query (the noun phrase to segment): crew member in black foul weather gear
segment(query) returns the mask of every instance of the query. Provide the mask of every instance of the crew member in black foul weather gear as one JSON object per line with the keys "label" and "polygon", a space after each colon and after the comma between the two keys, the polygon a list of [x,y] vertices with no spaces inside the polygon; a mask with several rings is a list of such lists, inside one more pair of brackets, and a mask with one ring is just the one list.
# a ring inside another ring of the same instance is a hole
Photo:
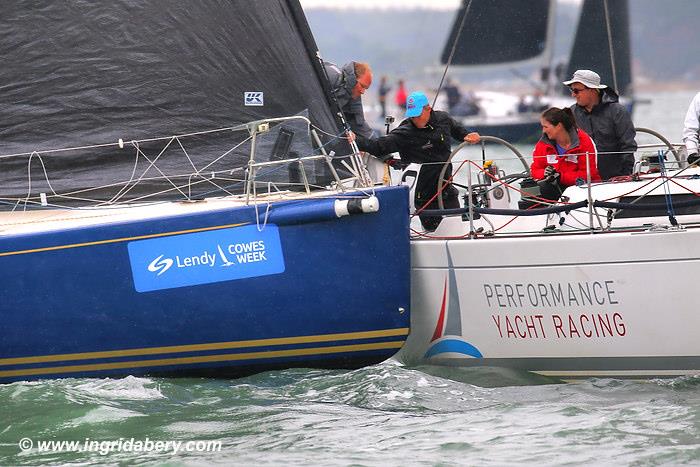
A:
{"label": "crew member in black foul weather gear", "polygon": [[[417,163],[422,165],[415,188],[415,205],[417,210],[438,208],[438,200],[436,196],[439,176],[445,162],[450,157],[452,139],[477,144],[480,140],[479,134],[474,132],[470,133],[446,112],[433,110],[430,106],[426,95],[421,92],[413,92],[407,99],[405,115],[406,119],[387,135],[377,138],[367,138],[357,134],[357,144],[359,149],[380,157],[397,151],[403,163]],[[445,208],[459,208],[458,190],[449,184],[442,192],[443,201]],[[442,216],[428,216],[419,214],[422,225],[427,231],[434,231],[441,221]],[[445,172],[445,180],[450,180],[452,169],[450,165]]]}

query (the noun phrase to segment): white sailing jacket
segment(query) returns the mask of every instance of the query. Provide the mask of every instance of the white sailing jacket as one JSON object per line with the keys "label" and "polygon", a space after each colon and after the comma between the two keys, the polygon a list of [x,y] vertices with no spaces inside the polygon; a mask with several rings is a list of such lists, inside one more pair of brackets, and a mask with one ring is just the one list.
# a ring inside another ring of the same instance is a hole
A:
{"label": "white sailing jacket", "polygon": [[690,104],[685,117],[683,133],[682,134],[682,138],[687,150],[688,155],[698,153],[700,124],[700,92],[695,95]]}

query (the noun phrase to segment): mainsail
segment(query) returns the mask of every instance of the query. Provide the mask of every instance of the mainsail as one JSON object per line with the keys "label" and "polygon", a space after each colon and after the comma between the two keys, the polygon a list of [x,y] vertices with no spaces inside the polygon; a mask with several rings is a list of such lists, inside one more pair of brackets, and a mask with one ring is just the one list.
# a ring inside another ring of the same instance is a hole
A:
{"label": "mainsail", "polygon": [[[617,87],[616,91],[622,95],[629,95],[632,82],[628,0],[618,0],[605,2],[605,0],[585,0],[583,4],[580,18],[568,67],[567,77],[572,76],[574,71],[578,69],[588,69],[596,71],[601,77],[603,83],[611,87],[617,82]],[[606,20],[606,3],[608,9],[607,14],[611,35],[615,69],[615,80],[613,74],[613,59],[610,52],[610,45],[608,39],[608,24]]]}
{"label": "mainsail", "polygon": [[[441,56],[442,63],[447,63],[458,34],[459,38],[452,61],[453,65],[481,66],[503,64],[510,66],[534,60],[547,61],[551,46],[549,38],[553,33],[554,3],[549,0],[492,0],[488,1],[470,0],[463,1]],[[460,34],[460,26],[464,25]]]}
{"label": "mainsail", "polygon": [[[0,157],[0,200],[21,196],[37,200],[40,193],[67,193],[95,200],[136,199],[148,192],[159,192],[162,199],[192,197],[217,191],[223,183],[198,183],[185,190],[173,187],[193,177],[210,178],[236,167],[245,166],[250,150],[250,134],[244,129],[149,142],[144,140],[232,127],[263,118],[307,115],[323,136],[339,134],[312,36],[298,0],[201,0],[181,2],[166,0],[114,0],[107,2],[33,0],[4,1],[0,32],[0,51],[4,64],[0,71],[0,107],[4,110],[0,135],[0,155],[28,154],[24,157]],[[258,159],[309,155],[312,149],[306,128],[288,125],[281,145],[279,128],[258,138]],[[121,138],[125,145],[124,150],[115,145],[48,154],[51,149],[117,142]],[[327,175],[319,169],[317,178]],[[87,187],[103,187],[85,192]]]}

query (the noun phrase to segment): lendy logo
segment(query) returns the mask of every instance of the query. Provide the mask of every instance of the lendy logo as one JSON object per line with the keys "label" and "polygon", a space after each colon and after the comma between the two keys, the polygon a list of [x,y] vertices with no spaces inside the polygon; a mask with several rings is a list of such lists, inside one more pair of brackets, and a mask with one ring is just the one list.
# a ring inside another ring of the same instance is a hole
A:
{"label": "lendy logo", "polygon": [[264,261],[267,261],[265,244],[263,240],[258,240],[241,243],[229,244],[222,248],[221,244],[217,244],[216,248],[216,252],[210,252],[206,250],[198,254],[189,256],[175,254],[172,259],[162,254],[154,259],[147,267],[148,271],[156,273],[156,276],[160,276],[174,265],[176,269],[185,269],[202,266],[213,267],[217,266],[222,267],[229,267],[238,264],[246,264]]}
{"label": "lendy logo", "polygon": [[169,258],[163,258],[164,255],[160,255],[151,262],[148,266],[148,270],[152,272],[157,272],[158,277],[159,276],[169,269],[173,264],[173,260]]}
{"label": "lendy logo", "polygon": [[141,240],[129,242],[128,246],[135,288],[139,292],[144,292],[228,281],[283,273],[285,269],[284,258],[277,226],[269,223],[263,231],[259,231],[256,224],[217,230]]}

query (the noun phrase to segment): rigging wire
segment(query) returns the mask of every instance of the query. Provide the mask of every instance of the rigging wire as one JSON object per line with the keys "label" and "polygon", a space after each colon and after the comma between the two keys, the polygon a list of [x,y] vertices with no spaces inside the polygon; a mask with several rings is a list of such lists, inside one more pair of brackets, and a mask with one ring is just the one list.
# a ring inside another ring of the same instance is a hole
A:
{"label": "rigging wire", "polygon": [[[11,158],[21,156],[29,156],[34,153],[40,153],[45,154],[66,152],[109,147],[119,147],[120,149],[124,147],[125,142],[120,140],[119,142],[111,143],[96,144],[83,146],[44,150],[20,153],[8,154],[1,154],[0,159]],[[226,127],[215,129],[169,136],[157,137],[129,141],[139,143],[163,141],[168,141],[177,138],[191,137],[227,131],[239,131],[247,129],[247,125],[243,124],[231,127]]]}
{"label": "rigging wire", "polygon": [[604,9],[606,25],[608,42],[609,51],[611,62],[611,66],[614,91],[619,95],[620,92],[618,88],[616,70],[615,59],[612,41],[612,35],[610,23],[609,11],[608,4],[608,0],[604,0]]}
{"label": "rigging wire", "polygon": [[[221,193],[231,195],[230,188],[239,184],[223,186],[213,181],[216,176],[216,171],[211,171],[212,179],[202,177],[202,173],[251,139],[251,135],[236,144],[202,167],[197,168],[190,156],[181,139],[187,137],[247,129],[247,125],[236,126],[164,137],[139,140],[132,140],[127,143],[135,150],[135,156],[130,175],[126,181],[76,190],[59,194],[53,187],[43,160],[43,156],[56,155],[62,152],[111,147],[125,148],[124,142],[120,139],[118,143],[111,143],[36,151],[29,153],[0,155],[0,159],[28,156],[27,169],[28,190],[26,196],[16,200],[14,211],[20,207],[24,210],[31,206],[37,207],[38,203],[32,195],[32,163],[34,158],[38,159],[43,175],[43,179],[49,189],[49,198],[69,200],[93,204],[97,206],[123,204],[122,198],[141,182],[147,180],[163,180],[169,183],[171,187],[160,192],[129,199],[127,202],[133,202],[174,191],[179,193],[186,199],[190,199],[192,186],[204,183],[213,185],[214,189],[206,194]],[[163,173],[158,166],[159,159],[171,146],[177,148],[187,159],[194,172],[180,175]],[[81,193],[88,193],[110,187],[118,187],[118,191],[107,200],[93,199],[89,197],[76,197]],[[140,142],[166,141],[166,143],[154,158],[150,158],[141,150]],[[147,167],[137,176],[137,168],[141,159],[147,160]],[[265,175],[268,176],[283,169],[283,166],[278,168],[265,170]],[[186,185],[173,182],[174,179],[187,177]],[[155,177],[147,177],[147,173],[152,169],[160,174]],[[42,199],[46,206],[59,207]],[[350,156],[332,156],[337,160]],[[331,135],[338,140],[342,135]],[[201,176],[204,180],[192,181]],[[221,173],[228,173],[227,169]],[[310,126],[315,127],[309,122]]]}
{"label": "rigging wire", "polygon": [[449,68],[453,59],[459,39],[463,30],[465,22],[469,12],[471,6],[472,0],[469,0],[468,2],[458,30],[451,48],[450,54],[447,62],[442,76],[432,105],[434,107],[438,97],[440,93]]}
{"label": "rigging wire", "polygon": [[[675,213],[669,184],[667,180],[664,180],[663,186],[666,205],[669,221],[673,227],[679,226],[675,217]],[[666,172],[663,153],[660,149],[658,155],[659,164],[661,175],[664,179],[666,178]]]}

